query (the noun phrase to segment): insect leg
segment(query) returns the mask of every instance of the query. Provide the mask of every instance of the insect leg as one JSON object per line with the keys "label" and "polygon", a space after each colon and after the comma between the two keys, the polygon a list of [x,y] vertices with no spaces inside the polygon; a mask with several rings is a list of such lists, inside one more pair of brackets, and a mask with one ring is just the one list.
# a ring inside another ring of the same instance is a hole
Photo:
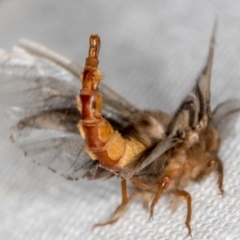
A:
{"label": "insect leg", "polygon": [[115,212],[108,221],[102,223],[98,223],[93,226],[93,228],[98,227],[100,227],[112,224],[118,221],[123,215],[126,211],[128,206],[129,206],[130,203],[133,199],[135,197],[141,193],[139,190],[136,190],[136,191],[132,193],[130,197],[129,197],[125,203],[120,205]]}
{"label": "insect leg", "polygon": [[218,181],[218,185],[220,192],[220,193],[223,197],[224,192],[223,185],[223,165],[221,160],[219,159],[217,159],[217,165]]}
{"label": "insect leg", "polygon": [[153,216],[153,212],[154,208],[158,201],[164,189],[168,184],[170,181],[171,180],[167,177],[164,177],[158,187],[157,193],[156,193],[154,198],[151,204],[150,209],[150,220]]}
{"label": "insect leg", "polygon": [[190,224],[192,211],[191,202],[191,195],[187,192],[183,190],[177,190],[177,192],[176,192],[178,196],[181,196],[185,198],[187,202],[187,215],[185,223],[187,228],[188,228],[188,235],[186,236],[190,236],[192,237],[191,233],[191,229]]}
{"label": "insect leg", "polygon": [[121,182],[122,198],[122,202],[117,208],[115,211],[116,213],[121,210],[121,209],[125,207],[125,206],[128,202],[127,191],[127,183],[125,179],[122,179]]}

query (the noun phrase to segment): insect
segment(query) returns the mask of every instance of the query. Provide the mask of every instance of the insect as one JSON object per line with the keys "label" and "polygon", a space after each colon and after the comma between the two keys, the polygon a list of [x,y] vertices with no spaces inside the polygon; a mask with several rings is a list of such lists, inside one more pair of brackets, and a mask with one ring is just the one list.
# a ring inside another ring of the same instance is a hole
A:
{"label": "insect", "polygon": [[[109,178],[117,175],[121,180],[122,202],[117,208],[116,212],[109,221],[94,226],[101,226],[116,222],[124,212],[132,199],[137,195],[150,202],[150,219],[154,213],[154,208],[162,194],[171,194],[185,198],[187,203],[187,215],[185,224],[191,237],[191,195],[183,188],[193,181],[199,181],[215,170],[218,175],[218,188],[223,195],[223,169],[222,162],[218,156],[220,144],[228,135],[231,131],[226,131],[235,113],[240,110],[240,100],[230,100],[220,104],[212,112],[210,106],[210,83],[213,58],[216,26],[212,34],[207,62],[199,76],[193,89],[182,102],[173,116],[161,111],[141,111],[101,82],[101,72],[98,68],[100,44],[100,39],[98,35],[91,35],[89,52],[83,73],[79,65],[45,47],[25,39],[21,40],[13,52],[0,51],[0,72],[5,78],[4,84],[9,85],[9,91],[13,93],[17,105],[9,108],[8,114],[16,120],[12,130],[11,140],[17,143],[23,150],[25,154],[29,156],[38,164],[47,166],[51,170],[58,173],[71,180],[76,180],[82,177],[92,179]],[[131,182],[137,189],[128,197],[127,190],[127,181]],[[80,91],[80,74],[82,86]]]}

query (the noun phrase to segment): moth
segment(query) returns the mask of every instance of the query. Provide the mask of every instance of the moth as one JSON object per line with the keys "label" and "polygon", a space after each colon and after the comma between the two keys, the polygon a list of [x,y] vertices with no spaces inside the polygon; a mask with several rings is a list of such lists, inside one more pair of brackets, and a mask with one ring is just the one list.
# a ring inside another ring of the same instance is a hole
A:
{"label": "moth", "polygon": [[[173,115],[159,110],[154,111],[140,110],[101,82],[101,72],[98,67],[99,61],[100,39],[98,35],[90,35],[90,43],[89,52],[84,69],[74,62],[43,46],[29,40],[22,39],[12,52],[0,49],[0,74],[2,79],[1,83],[5,90],[12,94],[5,94],[4,99],[12,106],[8,109],[8,113],[15,121],[10,138],[35,162],[46,167],[70,180],[77,180],[83,177],[90,179],[105,179],[116,176],[121,179],[122,201],[109,221],[94,226],[102,226],[116,222],[122,215],[133,198],[137,196],[142,197],[144,204],[150,202],[150,219],[154,213],[154,208],[162,194],[169,194],[186,198],[187,207],[186,226],[191,237],[191,195],[183,189],[192,182],[202,180],[212,172],[216,172],[218,177],[218,188],[223,195],[223,165],[218,153],[221,143],[230,135],[236,113],[240,110],[240,101],[236,99],[231,99],[220,104],[212,111],[210,105],[210,84],[213,59],[216,27],[215,25],[210,44],[207,61],[203,69],[200,73],[192,90],[181,103]],[[129,195],[127,193],[127,182],[131,183],[136,189]]]}

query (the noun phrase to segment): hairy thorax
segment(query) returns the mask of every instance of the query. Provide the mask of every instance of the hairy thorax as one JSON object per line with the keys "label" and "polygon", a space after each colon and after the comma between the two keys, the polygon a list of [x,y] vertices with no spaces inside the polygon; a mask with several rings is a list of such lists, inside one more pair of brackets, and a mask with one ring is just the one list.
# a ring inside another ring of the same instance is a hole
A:
{"label": "hairy thorax", "polygon": [[[156,191],[160,182],[164,177],[168,177],[170,180],[168,185],[165,189],[165,192],[170,192],[176,189],[182,189],[192,181],[198,181],[202,179],[215,169],[216,165],[217,155],[220,143],[219,136],[217,130],[210,124],[207,128],[198,134],[194,133],[189,137],[184,146],[178,147],[171,149],[164,154],[150,165],[147,170],[148,174],[139,174],[138,176],[134,176],[131,181],[135,186],[144,190],[151,190]],[[157,127],[152,125],[152,129]],[[166,163],[163,165],[162,163]]]}

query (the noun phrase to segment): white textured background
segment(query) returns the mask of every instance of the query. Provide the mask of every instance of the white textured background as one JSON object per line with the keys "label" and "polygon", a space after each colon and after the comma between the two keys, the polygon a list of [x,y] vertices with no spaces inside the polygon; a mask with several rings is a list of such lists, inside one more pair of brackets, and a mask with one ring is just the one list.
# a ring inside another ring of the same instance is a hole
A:
{"label": "white textured background", "polygon": [[[163,109],[172,113],[181,99],[191,87],[197,75],[205,62],[211,33],[215,18],[218,16],[217,42],[212,82],[212,106],[231,97],[240,97],[240,0],[163,0],[133,1],[81,0],[77,1],[57,0],[0,0],[0,46],[9,49],[22,37],[27,37],[56,50],[83,65],[88,49],[88,38],[91,33],[97,33],[101,36],[102,44],[100,56],[100,66],[105,75],[105,82],[139,107]],[[101,182],[85,181],[71,182],[36,165],[24,157],[21,151],[8,142],[9,125],[1,106],[0,127],[0,239],[41,240],[129,239],[184,239],[187,233],[184,223],[186,212],[185,204],[181,205],[176,212],[171,213],[168,198],[163,197],[156,207],[154,220],[148,222],[148,214],[139,202],[132,203],[128,211],[120,221],[112,226],[91,230],[92,224],[107,219],[121,200],[119,183],[116,179]],[[208,179],[200,184],[193,184],[187,189],[193,196],[192,234],[194,239],[240,239],[240,134],[236,134],[235,138],[226,143],[222,148],[220,154],[224,162],[225,172],[224,186],[225,190],[225,198],[219,197],[215,176],[211,175]],[[240,131],[240,124],[237,124],[236,131]]]}

